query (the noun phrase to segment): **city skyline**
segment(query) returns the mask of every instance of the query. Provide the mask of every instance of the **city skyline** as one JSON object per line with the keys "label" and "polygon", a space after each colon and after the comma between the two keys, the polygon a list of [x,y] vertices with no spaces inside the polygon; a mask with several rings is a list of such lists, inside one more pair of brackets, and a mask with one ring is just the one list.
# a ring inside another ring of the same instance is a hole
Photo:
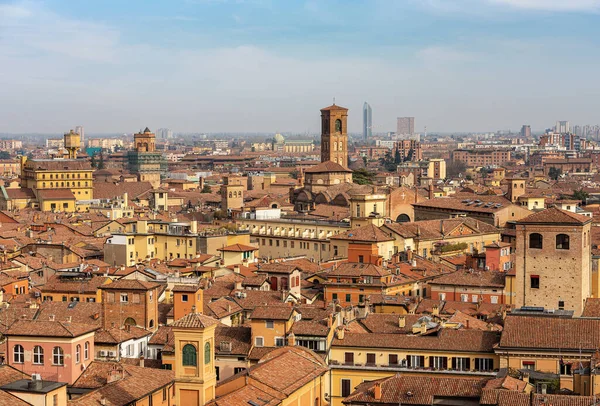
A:
{"label": "city skyline", "polygon": [[[377,106],[378,130],[394,129],[396,117],[408,111],[432,132],[471,132],[510,128],[518,130],[524,122],[539,130],[562,117],[581,123],[597,123],[594,101],[600,93],[600,85],[594,79],[593,67],[599,59],[597,22],[600,3],[596,0],[544,1],[489,0],[378,2],[304,2],[183,0],[174,2],[73,2],[63,0],[11,1],[0,5],[0,29],[9,34],[0,38],[0,61],[7,70],[0,81],[6,96],[0,104],[1,133],[59,133],[74,123],[82,123],[89,134],[119,132],[141,126],[173,128],[180,132],[269,132],[273,128],[297,132],[318,132],[319,124],[312,113],[334,98],[349,109],[349,132],[361,133],[361,107],[365,99]],[[556,48],[569,49],[579,62],[572,64],[570,58],[556,58]],[[571,27],[567,32],[555,32],[549,38],[546,27],[557,24]],[[367,24],[363,28],[351,22],[363,17]]]}

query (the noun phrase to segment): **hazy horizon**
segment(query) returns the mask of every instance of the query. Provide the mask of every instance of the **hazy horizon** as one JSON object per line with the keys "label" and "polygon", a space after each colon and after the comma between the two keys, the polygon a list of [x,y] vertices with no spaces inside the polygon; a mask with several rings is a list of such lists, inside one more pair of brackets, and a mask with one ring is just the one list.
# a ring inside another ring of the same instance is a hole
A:
{"label": "hazy horizon", "polygon": [[432,133],[518,131],[523,123],[537,131],[552,126],[556,120],[568,120],[573,124],[597,124],[600,84],[594,71],[600,60],[600,0],[444,0],[364,1],[184,0],[160,1],[127,0],[86,1],[47,0],[43,1],[3,1],[0,6],[0,60],[3,70],[0,81],[4,96],[0,102],[0,133],[61,134],[77,125],[84,125],[87,134],[132,133],[142,127],[169,128],[182,133],[272,133],[276,132],[319,133],[319,110],[333,103],[349,108],[349,131],[360,133],[363,104],[366,100],[373,108],[373,132],[394,131],[398,116],[415,116],[415,131]]}

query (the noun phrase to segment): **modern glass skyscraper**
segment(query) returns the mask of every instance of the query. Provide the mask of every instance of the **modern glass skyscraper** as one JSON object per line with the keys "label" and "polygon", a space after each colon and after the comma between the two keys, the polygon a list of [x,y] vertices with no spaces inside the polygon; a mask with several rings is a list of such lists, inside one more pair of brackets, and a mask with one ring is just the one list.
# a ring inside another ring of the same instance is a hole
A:
{"label": "modern glass skyscraper", "polygon": [[372,110],[370,105],[366,102],[365,102],[363,106],[363,138],[366,140],[372,137]]}

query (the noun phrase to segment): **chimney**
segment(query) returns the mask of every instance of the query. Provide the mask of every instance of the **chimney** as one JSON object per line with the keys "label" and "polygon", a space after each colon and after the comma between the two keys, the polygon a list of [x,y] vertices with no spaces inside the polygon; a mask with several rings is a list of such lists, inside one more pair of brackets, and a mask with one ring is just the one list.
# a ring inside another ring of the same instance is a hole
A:
{"label": "chimney", "polygon": [[141,355],[140,358],[139,366],[142,367],[144,367],[144,355]]}
{"label": "chimney", "polygon": [[71,323],[72,321],[72,316],[67,316],[66,319],[66,323]]}
{"label": "chimney", "polygon": [[470,324],[468,318],[466,321],[466,329],[469,329],[470,328]]}
{"label": "chimney", "polygon": [[400,328],[404,328],[406,325],[406,317],[404,316],[400,316],[399,318],[398,325]]}
{"label": "chimney", "polygon": [[432,310],[432,315],[437,316],[439,316],[439,308],[437,304],[435,305],[433,305]]}
{"label": "chimney", "polygon": [[234,273],[239,274],[240,272],[240,265],[238,264],[236,265],[234,265]]}
{"label": "chimney", "polygon": [[427,322],[423,321],[422,320],[420,327],[420,332],[421,334],[425,334],[427,331]]}
{"label": "chimney", "polygon": [[42,381],[40,376],[41,375],[33,373],[31,379],[28,383],[28,389],[39,390],[43,389],[42,388]]}
{"label": "chimney", "polygon": [[444,224],[444,220],[442,220],[444,219],[440,220],[440,232],[443,237],[445,235]]}
{"label": "chimney", "polygon": [[243,289],[242,284],[242,282],[240,281],[236,281],[235,284],[235,289],[237,290],[241,290]]}
{"label": "chimney", "polygon": [[333,315],[331,314],[330,313],[327,317],[327,327],[330,328],[331,328],[331,327],[333,323]]}
{"label": "chimney", "polygon": [[434,199],[434,188],[433,184],[429,184],[428,193],[428,197],[430,200]]}
{"label": "chimney", "polygon": [[53,314],[49,315],[49,321],[55,321],[55,316],[56,315]]}
{"label": "chimney", "polygon": [[116,367],[114,367],[114,368],[110,370],[107,379],[107,384],[110,383],[120,380],[122,376],[121,375],[121,370]]}
{"label": "chimney", "polygon": [[342,340],[344,339],[344,335],[345,331],[344,332],[344,327],[341,327],[337,329],[335,333],[337,339]]}
{"label": "chimney", "polygon": [[381,400],[382,396],[382,392],[381,385],[379,382],[376,382],[374,388],[374,399],[377,400]]}
{"label": "chimney", "polygon": [[407,257],[407,261],[410,262],[411,262],[413,257],[413,253],[412,249],[408,248],[406,252]]}
{"label": "chimney", "polygon": [[287,338],[287,345],[290,346],[295,346],[295,335],[292,333],[290,333]]}

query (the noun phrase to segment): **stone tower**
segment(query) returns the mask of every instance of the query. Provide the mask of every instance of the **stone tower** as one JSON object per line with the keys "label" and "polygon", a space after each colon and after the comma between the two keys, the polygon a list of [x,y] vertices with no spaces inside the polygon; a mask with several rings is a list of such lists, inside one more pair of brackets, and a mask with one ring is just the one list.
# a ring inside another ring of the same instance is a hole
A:
{"label": "stone tower", "polygon": [[526,180],[522,178],[510,178],[512,179],[507,179],[509,183],[508,184],[508,192],[506,197],[510,200],[513,204],[517,202],[519,197],[525,194],[526,187],[525,186]]}
{"label": "stone tower", "polygon": [[338,164],[346,168],[348,167],[348,146],[347,123],[347,115],[348,109],[334,104],[321,110],[321,122],[322,126],[321,145],[321,162],[331,161]]}
{"label": "stone tower", "polygon": [[540,212],[532,214],[516,223],[515,290],[517,307],[528,306],[572,310],[577,317],[581,315],[585,300],[591,296],[593,279],[591,260],[591,218],[555,208],[550,208]]}
{"label": "stone tower", "polygon": [[244,188],[243,178],[238,176],[226,176],[223,180],[223,184],[220,189],[221,199],[221,209],[229,213],[230,211],[239,210],[244,206],[243,196]]}

